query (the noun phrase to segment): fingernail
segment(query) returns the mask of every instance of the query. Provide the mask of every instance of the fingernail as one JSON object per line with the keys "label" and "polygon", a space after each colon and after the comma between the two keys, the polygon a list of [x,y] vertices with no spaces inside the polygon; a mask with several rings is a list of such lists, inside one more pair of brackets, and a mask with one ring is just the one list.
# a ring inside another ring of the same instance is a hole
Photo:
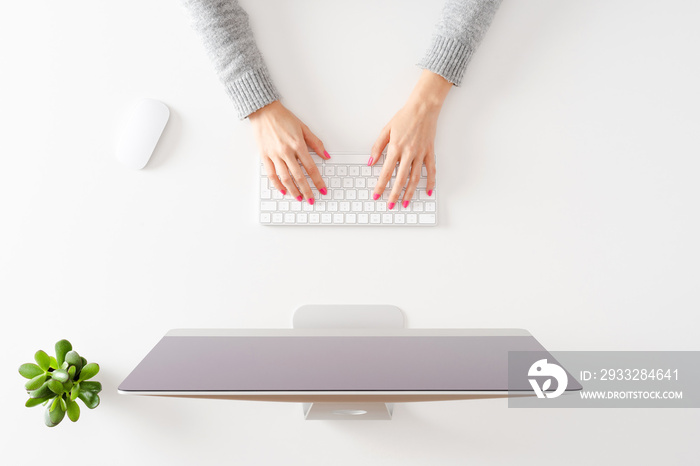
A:
{"label": "fingernail", "polygon": [[389,210],[392,210],[394,208],[395,204],[394,202],[390,202],[389,204],[388,202],[388,206]]}
{"label": "fingernail", "polygon": [[374,195],[373,193],[373,199],[375,200],[379,199],[380,195],[380,194],[375,193]]}
{"label": "fingernail", "polygon": [[300,195],[296,197],[297,202],[298,201],[302,201],[303,199],[304,198]]}
{"label": "fingernail", "polygon": [[372,158],[374,157],[370,157],[367,164],[369,166],[373,165],[372,164],[374,159]]}
{"label": "fingernail", "polygon": [[315,200],[313,199],[315,198],[310,198],[309,197],[308,202],[310,205],[314,205]]}
{"label": "fingernail", "polygon": [[322,195],[327,195],[327,188],[324,187],[319,190]]}
{"label": "fingernail", "polygon": [[283,195],[286,195],[286,190],[282,189],[281,191],[280,189],[280,193]]}
{"label": "fingernail", "polygon": [[432,189],[427,191],[428,196],[432,196],[433,189],[432,191]]}
{"label": "fingernail", "polygon": [[329,159],[330,158],[331,158],[328,152],[324,150],[324,153],[325,157]]}
{"label": "fingernail", "polygon": [[407,208],[409,204],[409,201],[408,200],[404,200],[402,204],[403,208]]}

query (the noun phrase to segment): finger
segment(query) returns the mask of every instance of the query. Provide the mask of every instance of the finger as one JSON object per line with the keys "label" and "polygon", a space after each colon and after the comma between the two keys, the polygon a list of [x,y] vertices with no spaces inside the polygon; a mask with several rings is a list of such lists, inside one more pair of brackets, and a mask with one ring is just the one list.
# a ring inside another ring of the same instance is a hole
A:
{"label": "finger", "polygon": [[413,162],[411,167],[411,171],[408,184],[404,193],[402,201],[402,207],[407,208],[415,192],[417,187],[420,180],[421,170],[423,163],[422,159],[416,158]]}
{"label": "finger", "polygon": [[302,169],[296,158],[296,154],[293,159],[286,159],[289,170],[296,184],[301,192],[302,198],[297,197],[297,200],[301,201],[306,198],[312,206],[314,202],[313,194]]}
{"label": "finger", "polygon": [[[299,158],[306,172],[313,182],[316,187],[322,195],[327,195],[327,188],[325,183],[322,178],[319,170],[314,161],[312,157],[306,149]],[[307,199],[313,199],[312,197]]]}
{"label": "finger", "polygon": [[427,181],[426,192],[428,196],[432,196],[433,190],[435,189],[436,173],[436,167],[435,154],[431,152],[428,155],[425,160],[425,164],[427,173]]}
{"label": "finger", "polygon": [[376,200],[380,198],[384,191],[393,174],[395,167],[396,169],[397,158],[391,152],[386,158],[378,179],[377,185],[375,186],[373,194],[373,199]]}
{"label": "finger", "polygon": [[382,153],[386,147],[390,140],[390,129],[389,124],[382,129],[378,138],[375,142],[371,150],[371,155],[367,165],[372,166],[378,162],[380,158]]}
{"label": "finger", "polygon": [[286,189],[280,181],[275,170],[275,167],[269,157],[263,157],[262,159],[265,170],[272,185],[282,194],[286,194]]}
{"label": "finger", "polygon": [[411,161],[405,160],[409,158],[406,157],[406,159],[402,159],[400,163],[393,187],[389,197],[388,203],[388,207],[391,211],[395,205],[401,194],[401,192],[406,183],[407,179],[409,175]]}
{"label": "finger", "polygon": [[302,132],[304,139],[308,146],[312,148],[315,153],[326,160],[330,159],[330,156],[326,150],[321,140],[313,133],[310,130],[307,126],[303,125],[302,128]]}
{"label": "finger", "polygon": [[273,161],[277,175],[278,175],[281,182],[287,189],[288,192],[295,198],[299,199],[300,201],[301,195],[295,184],[288,167],[284,160],[280,159],[277,159]]}

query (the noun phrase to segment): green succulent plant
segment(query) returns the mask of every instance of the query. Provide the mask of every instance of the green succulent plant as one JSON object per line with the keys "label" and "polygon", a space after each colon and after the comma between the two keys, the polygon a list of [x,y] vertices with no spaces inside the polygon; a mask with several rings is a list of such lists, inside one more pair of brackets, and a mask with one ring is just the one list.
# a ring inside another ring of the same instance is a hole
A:
{"label": "green succulent plant", "polygon": [[32,363],[22,364],[19,369],[19,373],[28,380],[24,385],[30,397],[24,406],[31,407],[41,404],[46,406],[44,417],[45,422],[48,427],[53,427],[59,424],[64,418],[66,414],[71,421],[76,422],[80,415],[80,408],[77,402],[78,398],[90,409],[96,408],[100,402],[99,393],[102,389],[101,383],[91,380],[99,371],[99,365],[95,363],[88,363],[86,359],[73,350],[70,342],[66,340],[60,340],[55,345],[56,357],[50,356],[42,350],[37,351],[34,357],[36,364]]}

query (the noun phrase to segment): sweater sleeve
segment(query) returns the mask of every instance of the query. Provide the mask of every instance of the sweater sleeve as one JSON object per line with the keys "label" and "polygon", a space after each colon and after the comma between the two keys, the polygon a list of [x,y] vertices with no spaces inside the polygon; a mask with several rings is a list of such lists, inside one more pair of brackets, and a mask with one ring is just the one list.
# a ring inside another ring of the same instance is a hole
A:
{"label": "sweater sleeve", "polygon": [[188,11],[193,28],[199,35],[219,77],[232,100],[239,118],[243,119],[255,111],[274,101],[279,99],[279,94],[270,77],[266,66],[254,40],[247,13],[241,8],[237,0],[180,0]]}
{"label": "sweater sleeve", "polygon": [[435,29],[430,48],[418,65],[423,68],[440,75],[455,85],[459,86],[469,61],[489,26],[502,0],[447,0],[442,12],[442,16]]}

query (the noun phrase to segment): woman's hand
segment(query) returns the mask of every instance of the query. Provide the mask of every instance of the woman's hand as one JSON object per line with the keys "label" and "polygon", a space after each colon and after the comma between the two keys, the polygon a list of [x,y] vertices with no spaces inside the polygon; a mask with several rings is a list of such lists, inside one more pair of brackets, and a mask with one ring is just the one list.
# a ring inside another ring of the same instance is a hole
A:
{"label": "woman's hand", "polygon": [[313,194],[305,175],[298,161],[303,165],[304,169],[320,193],[326,195],[327,188],[316,165],[309,152],[307,146],[312,148],[319,155],[326,159],[330,158],[320,139],[313,134],[296,116],[283,106],[279,101],[275,101],[251,114],[249,118],[253,127],[264,166],[272,185],[283,194],[289,193],[299,201],[307,199],[310,205],[314,204]]}
{"label": "woman's hand", "polygon": [[404,107],[398,112],[382,130],[372,149],[368,165],[372,166],[377,163],[384,149],[388,146],[384,165],[373,194],[375,201],[382,195],[398,162],[399,168],[388,201],[388,208],[392,210],[400,196],[402,188],[406,187],[402,200],[402,206],[407,207],[414,194],[420,179],[421,169],[425,163],[427,171],[427,194],[431,196],[435,185],[435,165],[434,142],[439,114],[444,100],[452,86],[450,82],[435,73],[424,70],[417,84]]}

